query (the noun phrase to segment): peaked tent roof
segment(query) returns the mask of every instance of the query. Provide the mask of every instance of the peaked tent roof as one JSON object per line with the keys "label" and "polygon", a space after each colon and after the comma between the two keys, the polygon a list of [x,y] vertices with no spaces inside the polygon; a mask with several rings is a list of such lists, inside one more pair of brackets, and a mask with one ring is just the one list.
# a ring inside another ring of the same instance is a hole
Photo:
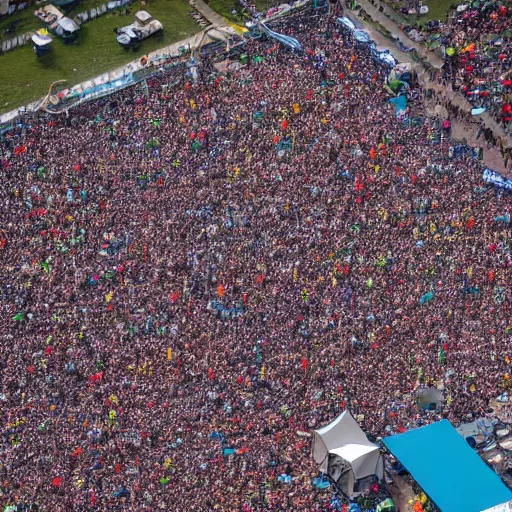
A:
{"label": "peaked tent roof", "polygon": [[392,453],[403,465],[439,508],[444,512],[481,512],[492,507],[512,500],[512,492],[505,486],[496,473],[485,464],[478,454],[468,445],[464,439],[446,419],[442,421],[401,434],[386,438],[382,441]]}
{"label": "peaked tent roof", "polygon": [[313,452],[315,460],[318,464],[326,464],[328,454],[338,455],[340,457],[350,463],[356,479],[375,474],[376,468],[380,454],[378,446],[368,440],[364,432],[348,411],[345,411],[329,424],[321,429],[315,430],[315,439]]}
{"label": "peaked tent roof", "polygon": [[368,440],[365,434],[357,422],[351,415],[349,411],[345,411],[328,425],[315,431],[322,439],[328,450],[336,448],[347,443],[347,442],[369,446],[375,448],[375,445]]}

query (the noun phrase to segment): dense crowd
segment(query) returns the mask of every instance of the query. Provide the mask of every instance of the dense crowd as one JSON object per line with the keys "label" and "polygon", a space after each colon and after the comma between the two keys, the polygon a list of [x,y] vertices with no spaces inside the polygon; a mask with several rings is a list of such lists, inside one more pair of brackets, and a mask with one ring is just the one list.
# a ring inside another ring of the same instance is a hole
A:
{"label": "dense crowd", "polygon": [[[482,414],[508,384],[510,339],[511,200],[481,183],[482,166],[467,153],[454,154],[444,131],[424,115],[420,90],[409,103],[406,118],[398,117],[383,88],[386,73],[365,45],[358,45],[347,33],[327,32],[322,17],[294,18],[283,29],[303,43],[304,55],[292,54],[268,40],[248,44],[248,65],[239,70],[167,87],[166,75],[70,111],[68,116],[27,118],[3,137],[0,172],[1,427],[0,470],[0,505],[38,504],[39,510],[175,510],[329,510],[329,499],[315,493],[310,481],[317,474],[307,433],[349,408],[367,432],[379,437],[439,419],[439,414],[418,411],[413,388],[419,383],[446,388],[447,400],[444,416],[455,423]],[[292,483],[281,482],[283,473],[292,476]]]}

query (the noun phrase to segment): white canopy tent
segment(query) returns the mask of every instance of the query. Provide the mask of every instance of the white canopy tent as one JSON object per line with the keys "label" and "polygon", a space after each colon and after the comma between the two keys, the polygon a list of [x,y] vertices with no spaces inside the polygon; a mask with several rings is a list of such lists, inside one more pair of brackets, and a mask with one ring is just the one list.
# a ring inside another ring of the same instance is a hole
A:
{"label": "white canopy tent", "polygon": [[319,470],[328,474],[350,498],[354,496],[354,486],[357,481],[375,475],[379,480],[383,478],[383,463],[379,447],[369,441],[363,431],[347,410],[328,425],[314,432],[313,455],[315,461],[319,466]]}

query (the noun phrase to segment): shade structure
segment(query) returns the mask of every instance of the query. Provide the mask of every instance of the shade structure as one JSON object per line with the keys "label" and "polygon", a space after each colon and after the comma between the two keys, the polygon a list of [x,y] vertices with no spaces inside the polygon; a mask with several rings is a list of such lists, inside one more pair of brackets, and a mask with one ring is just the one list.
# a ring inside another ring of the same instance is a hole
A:
{"label": "shade structure", "polygon": [[65,17],[58,19],[57,23],[63,30],[71,33],[79,30],[81,28],[72,19]]}
{"label": "shade structure", "polygon": [[37,46],[45,46],[51,43],[52,41],[52,37],[48,35],[43,35],[38,33],[34,33],[31,37],[32,42]]}
{"label": "shade structure", "polygon": [[338,483],[346,494],[350,496],[354,496],[354,485],[357,480],[375,475],[380,479],[383,474],[380,450],[375,444],[370,442],[363,431],[347,410],[327,426],[314,431],[313,456],[321,471],[326,473]]}
{"label": "shade structure", "polygon": [[355,26],[352,21],[349,18],[345,17],[341,17],[343,18],[338,18],[338,20],[337,21],[342,24],[346,27],[352,31],[355,30]]}
{"label": "shade structure", "polygon": [[355,30],[353,33],[355,39],[359,42],[366,43],[370,41],[370,37],[368,33],[366,31],[362,30]]}
{"label": "shade structure", "polygon": [[146,11],[142,10],[140,11],[139,11],[135,14],[135,18],[142,23],[146,23],[152,20],[152,15]]}
{"label": "shade structure", "polygon": [[384,443],[390,451],[402,464],[442,512],[480,512],[512,500],[512,492],[503,483],[495,472],[487,466],[479,456],[447,420],[443,420],[436,423],[384,439]]}

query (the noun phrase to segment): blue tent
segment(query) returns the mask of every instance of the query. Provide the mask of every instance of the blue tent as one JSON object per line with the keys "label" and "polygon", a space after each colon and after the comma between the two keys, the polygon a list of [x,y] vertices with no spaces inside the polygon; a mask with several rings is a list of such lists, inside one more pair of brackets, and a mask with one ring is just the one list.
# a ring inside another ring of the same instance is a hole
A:
{"label": "blue tent", "polygon": [[512,500],[512,492],[507,488],[494,471],[487,466],[479,456],[446,419],[436,423],[384,439],[383,442],[390,451],[409,472],[430,498],[442,512],[479,512]]}

